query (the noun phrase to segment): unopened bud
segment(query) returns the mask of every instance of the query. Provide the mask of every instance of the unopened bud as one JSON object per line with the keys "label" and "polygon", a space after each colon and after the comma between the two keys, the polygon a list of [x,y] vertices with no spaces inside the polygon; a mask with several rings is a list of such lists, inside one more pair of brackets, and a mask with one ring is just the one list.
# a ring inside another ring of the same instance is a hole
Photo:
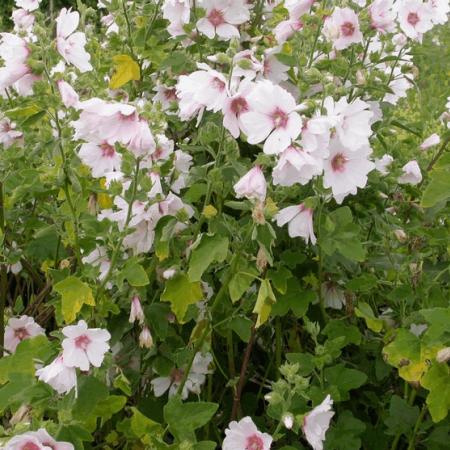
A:
{"label": "unopened bud", "polygon": [[359,69],[356,73],[356,78],[357,84],[362,85],[366,83],[366,79],[364,73],[360,70]]}
{"label": "unopened bud", "polygon": [[137,319],[141,326],[144,322],[145,317],[144,316],[144,312],[142,308],[140,298],[136,295],[134,295],[131,301],[130,313],[129,320],[130,323],[134,323]]}
{"label": "unopened bud", "polygon": [[394,234],[398,241],[400,242],[404,242],[407,240],[407,236],[405,232],[401,229],[396,229],[395,231],[394,229]]}
{"label": "unopened bud", "polygon": [[147,348],[149,349],[153,347],[153,341],[152,336],[148,327],[146,326],[145,325],[141,332],[139,338],[139,344],[141,348]]}
{"label": "unopened bud", "polygon": [[258,202],[255,206],[252,212],[252,216],[255,223],[262,225],[266,224],[265,223],[264,209],[264,205],[262,202]]}
{"label": "unopened bud", "polygon": [[262,272],[266,269],[268,262],[267,257],[265,251],[262,247],[260,247],[257,255],[256,264],[260,272]]}
{"label": "unopened bud", "polygon": [[446,347],[438,351],[437,356],[436,354],[436,359],[439,363],[443,363],[449,361],[450,359],[450,347]]}
{"label": "unopened bud", "polygon": [[294,420],[294,416],[290,413],[285,413],[282,418],[282,421],[286,429],[290,430],[293,426]]}

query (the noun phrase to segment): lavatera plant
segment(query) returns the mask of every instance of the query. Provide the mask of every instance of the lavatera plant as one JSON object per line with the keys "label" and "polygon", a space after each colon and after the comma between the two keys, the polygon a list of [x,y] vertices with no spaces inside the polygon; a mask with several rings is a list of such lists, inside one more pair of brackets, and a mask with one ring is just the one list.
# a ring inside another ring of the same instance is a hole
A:
{"label": "lavatera plant", "polygon": [[66,1],[16,0],[11,17],[4,17],[0,40],[0,448],[7,450],[137,449],[230,450],[375,450],[448,449],[450,396],[449,213],[450,186],[448,70],[448,0],[315,1],[311,0],[136,0]]}

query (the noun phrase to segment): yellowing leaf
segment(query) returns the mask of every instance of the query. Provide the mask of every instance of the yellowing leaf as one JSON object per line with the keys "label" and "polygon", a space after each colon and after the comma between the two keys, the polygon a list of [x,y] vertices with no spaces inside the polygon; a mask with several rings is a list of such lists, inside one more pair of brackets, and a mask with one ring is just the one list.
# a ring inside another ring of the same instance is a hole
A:
{"label": "yellowing leaf", "polygon": [[442,364],[434,363],[427,373],[422,377],[421,384],[424,388],[430,391],[426,400],[433,422],[438,422],[444,419],[447,415],[450,408],[450,371],[447,364]]}
{"label": "yellowing leaf", "polygon": [[272,305],[277,301],[274,294],[269,280],[266,279],[262,281],[259,291],[257,299],[253,312],[254,313],[258,314],[256,325],[256,329],[267,321],[270,315],[272,309]]}
{"label": "yellowing leaf", "polygon": [[73,276],[69,276],[60,282],[54,285],[54,290],[61,295],[61,309],[64,320],[68,323],[73,322],[76,318],[77,313],[79,312],[84,304],[95,306],[95,301],[90,287],[79,279]]}
{"label": "yellowing leaf", "polygon": [[128,55],[117,55],[113,57],[113,61],[115,66],[115,72],[111,78],[109,85],[110,89],[117,89],[132,80],[140,80],[140,69],[138,64]]}

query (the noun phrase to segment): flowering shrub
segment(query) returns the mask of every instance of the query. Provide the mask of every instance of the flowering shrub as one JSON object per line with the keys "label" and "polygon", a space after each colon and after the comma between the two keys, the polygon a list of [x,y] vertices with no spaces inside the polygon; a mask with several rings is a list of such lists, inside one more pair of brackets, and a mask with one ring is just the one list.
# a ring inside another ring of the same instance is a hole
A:
{"label": "flowering shrub", "polygon": [[2,247],[0,273],[0,445],[7,450],[133,449],[254,450],[311,448],[318,450],[448,448],[450,393],[449,217],[450,181],[450,98],[436,97],[425,122],[414,121],[414,97],[426,81],[415,65],[423,42],[438,48],[425,34],[447,22],[449,0],[382,0],[349,2],[302,0],[269,1],[221,0],[100,0],[96,9],[77,1],[77,9],[47,10],[39,0],[16,0],[10,30],[0,33],[0,176],[0,223]]}

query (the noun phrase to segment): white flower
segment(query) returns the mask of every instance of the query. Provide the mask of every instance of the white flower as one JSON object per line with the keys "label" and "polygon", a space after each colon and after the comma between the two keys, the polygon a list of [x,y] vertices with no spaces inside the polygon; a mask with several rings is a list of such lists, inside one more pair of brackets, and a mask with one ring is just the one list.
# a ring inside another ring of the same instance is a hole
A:
{"label": "white flower", "polygon": [[39,8],[39,4],[40,4],[42,0],[15,0],[16,6],[30,12],[35,10]]}
{"label": "white flower", "polygon": [[36,374],[39,380],[47,383],[60,394],[65,394],[71,391],[73,388],[77,389],[77,382],[76,369],[73,367],[69,367],[64,364],[64,360],[62,355],[61,355],[48,365],[37,370]]}
{"label": "white flower", "polygon": [[[207,353],[203,356],[200,352],[195,355],[194,360],[181,394],[183,400],[187,398],[190,392],[200,394],[202,385],[204,384],[207,374],[211,373],[209,366],[213,359],[211,354]],[[168,377],[158,377],[152,380],[151,383],[155,396],[158,397],[162,396],[169,389],[169,397],[175,395],[184,377],[185,371],[179,368],[174,368]]]}
{"label": "white flower", "polygon": [[134,295],[131,301],[130,313],[129,320],[130,323],[134,323],[136,320],[142,325],[144,322],[145,318],[141,303],[139,296],[135,295]]}
{"label": "white flower", "polygon": [[158,83],[153,90],[157,93],[153,97],[153,101],[158,102],[161,104],[163,110],[167,110],[171,107],[173,103],[177,101],[176,88],[174,87],[168,87],[162,84]]}
{"label": "white flower", "polygon": [[181,120],[188,120],[205,110],[216,112],[222,108],[227,95],[227,83],[225,77],[220,73],[203,63],[199,63],[198,66],[201,70],[193,72],[189,75],[184,75],[180,76],[177,86],[177,95],[179,99],[179,116]]}
{"label": "white flower", "polygon": [[426,138],[420,146],[421,150],[425,150],[436,145],[440,143],[440,138],[438,134],[434,133],[427,138]]}
{"label": "white flower", "polygon": [[330,17],[326,18],[323,29],[323,32],[327,39],[333,42],[333,46],[335,50],[342,50],[354,43],[358,43],[362,42],[363,36],[360,30],[358,17],[354,11],[348,7],[344,8],[336,7],[333,13]]}
{"label": "white flower", "polygon": [[287,148],[296,137],[301,133],[302,123],[299,113],[295,112],[296,104],[294,99],[291,94],[284,89],[267,80],[257,82],[254,88],[247,98],[247,102],[249,106],[249,110],[241,115],[241,120],[242,128],[245,133],[250,144],[256,144],[265,140],[263,151],[267,154],[276,154],[280,153]]}
{"label": "white flower", "polygon": [[6,149],[12,146],[13,144],[22,140],[23,134],[22,132],[16,130],[16,124],[7,117],[0,117],[0,144]]}
{"label": "white flower", "polygon": [[432,16],[431,20],[432,20],[434,24],[445,24],[448,19],[448,14],[450,11],[450,7],[449,0],[429,0],[428,3],[431,8],[432,12]]}
{"label": "white flower", "polygon": [[298,147],[290,146],[280,154],[277,164],[274,168],[272,173],[274,185],[291,186],[296,183],[299,183],[303,185],[307,184],[313,177],[321,174],[323,170],[323,162],[321,158],[316,158],[306,151]]}
{"label": "white flower", "polygon": [[79,96],[70,84],[63,80],[57,80],[57,84],[62,100],[63,104],[67,107],[77,107],[79,100]]}
{"label": "white flower", "polygon": [[190,0],[165,0],[162,8],[163,14],[163,18],[168,20],[170,23],[167,30],[172,37],[183,35],[185,34],[183,27],[185,24],[189,23],[190,19]]}
{"label": "white flower", "polygon": [[359,99],[356,99],[348,104],[346,97],[342,97],[336,103],[331,97],[327,97],[323,103],[327,111],[327,117],[330,123],[335,129],[338,136],[342,144],[350,150],[355,150],[368,145],[368,140],[372,133],[370,121],[374,114],[371,110],[369,104]]}
{"label": "white flower", "polygon": [[270,450],[273,438],[269,434],[260,432],[250,417],[245,417],[238,422],[234,421],[230,422],[229,426],[225,431],[225,438],[222,445],[222,450]]}
{"label": "white flower", "polygon": [[329,118],[325,116],[316,116],[305,120],[301,134],[301,138],[300,143],[304,150],[305,150],[309,153],[318,153],[322,158],[328,155],[328,147],[330,139],[330,132],[331,124]]}
{"label": "white flower", "polygon": [[325,439],[325,434],[329,427],[331,419],[334,415],[334,411],[332,411],[333,400],[331,398],[328,394],[321,404],[316,407],[309,413],[305,416],[302,428],[307,440],[314,450],[323,450],[323,443]]}
{"label": "white flower", "polygon": [[346,304],[345,299],[344,291],[338,287],[337,283],[330,282],[326,282],[322,284],[321,289],[324,300],[325,306],[334,309],[340,310]]}
{"label": "white flower", "polygon": [[152,348],[153,344],[153,339],[149,329],[147,326],[144,326],[139,336],[139,346],[142,348],[148,348],[148,349]]}
{"label": "white flower", "polygon": [[80,72],[86,72],[92,70],[92,67],[90,63],[90,55],[85,51],[86,37],[83,32],[75,32],[79,23],[79,14],[77,11],[73,11],[63,8],[56,20],[57,24],[57,50],[67,63],[72,64],[80,70]]}
{"label": "white flower", "polygon": [[[389,86],[392,92],[386,93],[382,101],[396,105],[400,98],[404,98],[407,94],[407,90],[411,88],[412,84],[405,76],[401,71],[400,67],[395,67],[392,73],[393,76]],[[385,70],[389,74],[391,70],[390,68]]]}
{"label": "white flower", "polygon": [[432,20],[433,16],[433,10],[430,5],[419,0],[403,0],[400,4],[398,12],[398,19],[401,30],[409,37],[418,41],[421,42],[423,34],[430,30],[433,26]]}
{"label": "white flower", "polygon": [[105,353],[109,350],[110,346],[107,342],[111,337],[110,333],[105,329],[93,328],[88,328],[85,320],[80,320],[77,325],[66,326],[62,329],[62,333],[67,337],[62,341],[64,363],[69,367],[77,367],[84,371],[88,371],[91,364],[95,367],[100,367],[103,361]]}
{"label": "white flower", "polygon": [[12,17],[14,24],[14,31],[22,31],[29,32],[34,25],[35,19],[34,15],[24,9],[17,9],[12,12]]}
{"label": "white flower", "polygon": [[79,157],[84,164],[91,168],[93,178],[101,178],[106,173],[120,170],[122,158],[120,154],[116,152],[114,147],[105,142],[101,144],[89,143],[82,144],[78,153]]}
{"label": "white flower", "polygon": [[223,113],[223,125],[231,134],[234,138],[238,138],[240,134],[240,129],[242,128],[241,115],[249,110],[249,106],[246,98],[252,90],[253,84],[246,80],[245,80],[240,83],[236,93],[227,97],[224,102],[222,111]]}
{"label": "white flower", "polygon": [[259,72],[263,71],[263,64],[255,58],[254,50],[248,49],[247,50],[243,50],[235,54],[233,58],[233,62],[232,77],[236,78],[243,77],[249,80],[253,80]]}
{"label": "white flower", "polygon": [[48,433],[45,429],[42,428],[37,431],[24,433],[14,437],[8,441],[5,447],[1,449],[8,450],[74,450],[74,446],[70,443],[66,442],[58,442],[51,436]]}
{"label": "white flower", "polygon": [[233,187],[235,191],[237,199],[238,198],[246,197],[248,199],[253,199],[261,201],[265,201],[267,186],[266,181],[263,172],[259,166],[255,166],[242,177]]}
{"label": "white flower", "polygon": [[387,175],[389,172],[388,168],[394,160],[394,159],[391,155],[385,154],[380,159],[376,159],[374,163],[375,163],[375,168],[383,175]]}
{"label": "white flower", "polygon": [[375,0],[369,7],[369,12],[371,20],[371,24],[373,28],[382,33],[391,32],[395,30],[395,14],[392,10],[393,4],[391,0]]}
{"label": "white flower", "polygon": [[294,417],[291,413],[287,413],[283,415],[282,419],[283,425],[284,425],[286,429],[292,429],[294,422]]}
{"label": "white flower", "polygon": [[40,335],[45,335],[44,329],[34,321],[33,317],[23,315],[18,318],[10,318],[5,328],[4,335],[4,348],[10,353],[14,353],[19,343],[24,340]]}
{"label": "white flower", "polygon": [[422,181],[422,176],[420,168],[417,161],[413,160],[405,164],[402,169],[403,173],[398,179],[398,183],[403,184],[407,184],[416,185]]}
{"label": "white flower", "polygon": [[282,52],[279,47],[273,47],[275,48],[268,49],[264,51],[263,72],[262,74],[264,78],[276,84],[288,80],[288,76],[287,71],[289,70],[289,66],[286,65],[279,61],[276,55]]}
{"label": "white flower", "polygon": [[240,38],[239,32],[236,26],[248,21],[250,17],[248,4],[242,0],[201,0],[198,5],[206,10],[204,17],[197,21],[197,29],[211,39],[216,35],[223,40],[228,40],[234,37]]}
{"label": "white flower", "polygon": [[110,268],[111,262],[107,255],[106,249],[98,245],[93,251],[86,256],[81,259],[84,264],[90,264],[94,266],[99,268],[99,274],[98,278],[101,282],[106,276]]}
{"label": "white flower", "polygon": [[330,154],[324,163],[324,173],[323,184],[325,188],[331,188],[334,198],[339,205],[348,194],[356,195],[358,186],[360,188],[366,187],[367,182],[367,174],[375,168],[375,164],[367,158],[371,153],[370,147],[363,147],[356,151],[352,151],[342,145],[338,138],[333,138],[330,143]]}
{"label": "white flower", "polygon": [[299,205],[289,206],[279,211],[275,217],[278,226],[281,227],[288,223],[288,233],[291,238],[298,237],[302,237],[305,241],[307,243],[311,242],[312,244],[316,244],[316,238],[314,234],[313,223],[313,211],[311,208],[307,208],[303,203]]}
{"label": "white flower", "polygon": [[419,337],[423,332],[427,330],[428,326],[427,324],[418,324],[412,323],[410,326],[410,332],[416,336]]}

